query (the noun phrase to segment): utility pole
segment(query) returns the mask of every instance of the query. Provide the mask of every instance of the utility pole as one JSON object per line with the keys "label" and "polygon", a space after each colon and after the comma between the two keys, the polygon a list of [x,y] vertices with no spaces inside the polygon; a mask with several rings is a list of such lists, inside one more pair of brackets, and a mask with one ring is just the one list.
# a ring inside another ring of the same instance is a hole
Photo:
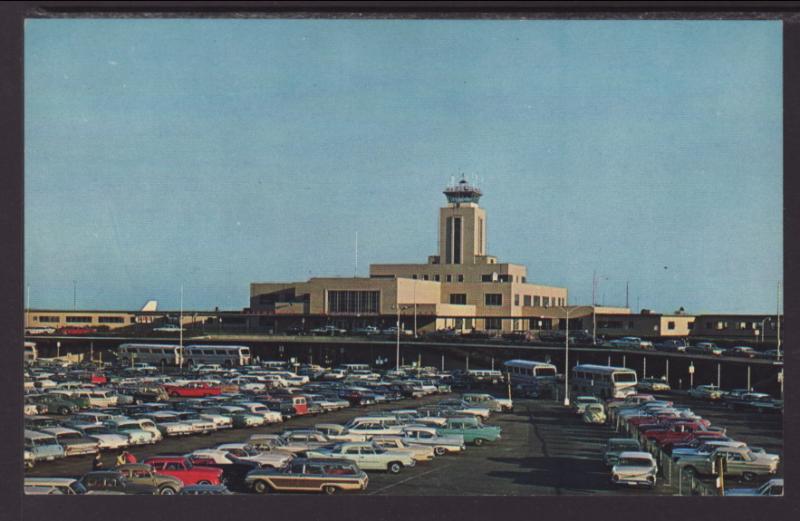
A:
{"label": "utility pole", "polygon": [[630,282],[626,281],[626,294],[625,307],[628,308],[629,306],[629,283]]}
{"label": "utility pole", "polygon": [[77,309],[77,281],[73,279],[73,310],[76,311]]}
{"label": "utility pole", "polygon": [[777,338],[776,350],[777,354],[779,360],[780,358],[781,339],[780,336],[780,302],[781,282],[779,281],[777,285],[777,307],[776,314],[777,324],[776,326]]}
{"label": "utility pole", "polygon": [[183,367],[183,306],[183,284],[181,284],[180,289],[180,302],[179,325],[179,358],[181,372]]}
{"label": "utility pole", "polygon": [[595,298],[597,291],[597,270],[592,271],[592,346],[597,345],[597,313],[595,310],[596,303]]}

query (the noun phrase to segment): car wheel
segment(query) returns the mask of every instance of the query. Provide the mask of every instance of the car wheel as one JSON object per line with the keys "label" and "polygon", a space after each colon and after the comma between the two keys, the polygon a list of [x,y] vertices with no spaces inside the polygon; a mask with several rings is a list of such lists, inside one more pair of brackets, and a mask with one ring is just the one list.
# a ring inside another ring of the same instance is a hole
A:
{"label": "car wheel", "polygon": [[751,482],[755,480],[756,479],[756,475],[754,473],[750,472],[746,472],[742,474],[742,479],[747,482]]}
{"label": "car wheel", "polygon": [[687,467],[683,470],[691,477],[697,477],[698,475],[696,468],[689,466],[691,467]]}
{"label": "car wheel", "polygon": [[435,455],[440,456],[442,456],[446,454],[446,449],[443,447],[435,447],[434,451]]}
{"label": "car wheel", "polygon": [[332,495],[336,493],[338,489],[334,486],[331,485],[327,485],[323,487],[323,492],[327,495]]}
{"label": "car wheel", "polygon": [[198,485],[209,485],[211,484],[210,481],[206,480],[202,480],[197,482]]}
{"label": "car wheel", "polygon": [[59,414],[64,416],[68,415],[70,411],[69,408],[65,407],[61,407],[58,412],[59,412]]}
{"label": "car wheel", "polygon": [[474,442],[475,446],[479,446],[478,447],[483,445],[484,441],[483,439],[478,438],[474,440]]}
{"label": "car wheel", "polygon": [[164,486],[159,490],[160,495],[175,495],[177,491],[173,488],[169,486]]}
{"label": "car wheel", "polygon": [[265,494],[269,492],[270,488],[268,484],[264,481],[260,480],[256,480],[253,485],[253,489],[256,493],[261,494]]}
{"label": "car wheel", "polygon": [[402,469],[402,464],[398,462],[390,462],[388,466],[388,471],[393,474],[399,474]]}

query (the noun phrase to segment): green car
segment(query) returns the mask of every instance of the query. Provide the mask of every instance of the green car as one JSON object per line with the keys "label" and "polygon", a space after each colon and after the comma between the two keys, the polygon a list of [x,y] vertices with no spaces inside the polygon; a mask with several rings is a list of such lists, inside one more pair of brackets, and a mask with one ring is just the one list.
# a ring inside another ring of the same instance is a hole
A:
{"label": "green car", "polygon": [[502,428],[495,426],[489,426],[482,424],[479,418],[475,417],[457,417],[453,418],[448,418],[445,425],[436,429],[439,435],[462,435],[465,443],[470,443],[480,447],[486,441],[492,442],[501,438]]}
{"label": "green car", "polygon": [[79,405],[73,400],[54,394],[43,394],[41,395],[32,395],[28,398],[34,403],[47,405],[48,414],[57,414],[65,416],[79,411]]}

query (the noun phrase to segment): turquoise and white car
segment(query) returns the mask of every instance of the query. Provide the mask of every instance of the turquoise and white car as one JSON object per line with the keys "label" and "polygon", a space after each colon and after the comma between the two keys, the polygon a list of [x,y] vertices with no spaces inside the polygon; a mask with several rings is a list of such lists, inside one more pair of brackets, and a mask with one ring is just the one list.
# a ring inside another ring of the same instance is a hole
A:
{"label": "turquoise and white car", "polygon": [[448,418],[447,423],[442,427],[437,428],[437,433],[441,435],[459,435],[463,436],[464,442],[473,444],[479,446],[486,442],[493,442],[501,438],[502,429],[497,426],[489,426],[482,424],[478,417],[456,417],[454,418]]}

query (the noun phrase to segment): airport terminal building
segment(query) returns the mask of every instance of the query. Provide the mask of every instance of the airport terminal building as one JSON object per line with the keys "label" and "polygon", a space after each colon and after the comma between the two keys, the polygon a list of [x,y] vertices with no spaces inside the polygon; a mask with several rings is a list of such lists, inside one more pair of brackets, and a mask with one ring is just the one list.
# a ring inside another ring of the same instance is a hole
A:
{"label": "airport terminal building", "polygon": [[501,262],[486,252],[486,211],[478,205],[483,192],[463,180],[444,191],[448,203],[439,212],[437,254],[429,256],[425,264],[371,264],[368,278],[313,278],[305,282],[283,283],[251,283],[249,313],[257,315],[258,327],[267,327],[279,332],[290,327],[315,327],[329,323],[348,329],[372,325],[383,327],[395,324],[399,314],[403,329],[425,332],[450,328],[461,331],[479,330],[500,331],[549,329],[553,319],[561,315],[560,308],[567,305],[568,289],[529,282],[525,265]]}

